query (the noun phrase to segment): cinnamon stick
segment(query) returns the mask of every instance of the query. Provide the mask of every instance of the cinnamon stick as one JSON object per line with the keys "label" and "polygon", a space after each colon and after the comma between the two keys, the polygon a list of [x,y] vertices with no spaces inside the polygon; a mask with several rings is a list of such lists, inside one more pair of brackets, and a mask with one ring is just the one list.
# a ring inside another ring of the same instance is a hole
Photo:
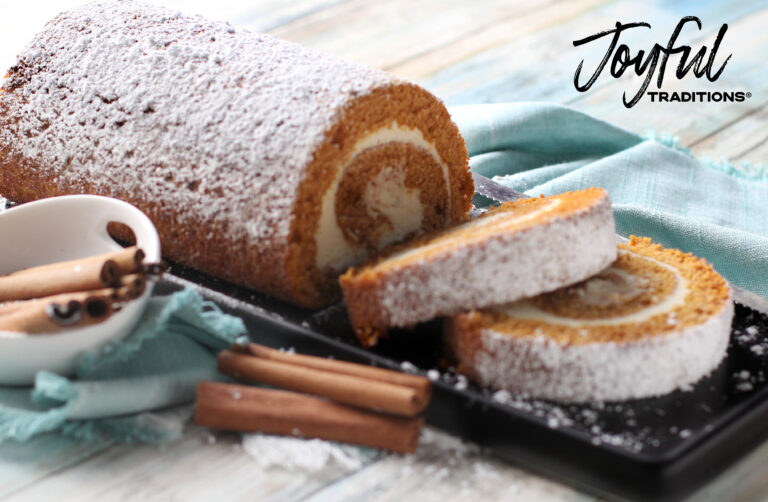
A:
{"label": "cinnamon stick", "polygon": [[117,264],[123,274],[135,274],[143,271],[143,267],[145,256],[146,256],[143,250],[135,246],[131,246],[119,251],[102,256],[112,260]]}
{"label": "cinnamon stick", "polygon": [[9,314],[0,316],[0,331],[6,331],[30,334],[47,334],[60,332],[72,327],[84,327],[102,322],[111,316],[113,309],[113,304],[107,297],[99,296],[89,296],[82,301],[72,300],[65,302],[55,302],[49,303],[37,301],[29,302],[21,302],[26,305]]}
{"label": "cinnamon stick", "polygon": [[37,269],[29,269],[5,276],[0,277],[0,301],[21,300],[43,297],[67,292],[91,290],[109,286],[119,281],[120,273],[119,269],[115,263],[108,260],[100,263],[87,263],[82,265],[64,264]]}
{"label": "cinnamon stick", "polygon": [[27,308],[34,302],[40,302],[44,304],[51,303],[55,302],[55,300],[49,301],[45,301],[49,298],[54,299],[64,295],[55,295],[50,297],[46,297],[42,299],[26,300],[10,302],[0,304],[0,317],[14,313]]}
{"label": "cinnamon stick", "polygon": [[79,326],[95,324],[106,320],[114,313],[114,304],[111,300],[112,297],[92,296],[87,298],[83,302],[84,322],[81,322]]}
{"label": "cinnamon stick", "polygon": [[66,305],[73,301],[81,303],[90,296],[95,295],[111,295],[114,290],[108,289],[99,289],[101,290],[83,292],[65,293],[34,299],[6,303],[0,306],[0,316],[6,316],[24,310],[29,310],[33,307],[44,308],[48,305],[55,304]]}
{"label": "cinnamon stick", "polygon": [[231,351],[222,351],[218,357],[218,370],[225,374],[278,387],[322,396],[346,404],[376,411],[382,411],[409,417],[417,415],[425,409],[429,401],[429,395],[408,386],[400,385],[356,375],[333,372],[274,359],[242,354]]}
{"label": "cinnamon stick", "polygon": [[422,418],[410,418],[395,417],[363,411],[314,397],[286,391],[210,382],[202,382],[198,385],[195,420],[198,425],[219,429],[249,432],[262,432],[311,438],[334,440],[406,453],[415,452],[419,435],[424,422]]}
{"label": "cinnamon stick", "polygon": [[139,297],[143,294],[146,288],[146,277],[141,274],[131,274],[121,278],[120,286],[116,288],[103,288],[95,290],[64,293],[27,300],[8,302],[0,305],[0,316],[8,315],[28,308],[33,305],[66,304],[72,301],[85,302],[89,299],[94,297],[101,298],[111,303],[130,301]]}
{"label": "cinnamon stick", "polygon": [[115,289],[113,298],[117,301],[124,302],[133,300],[143,295],[146,289],[147,281],[146,276],[140,273],[132,274],[122,277],[120,287]]}
{"label": "cinnamon stick", "polygon": [[0,302],[36,298],[69,292],[93,290],[111,286],[119,286],[122,275],[142,271],[143,251],[135,247],[91,257],[29,268],[0,277]]}
{"label": "cinnamon stick", "polygon": [[350,375],[413,388],[420,395],[422,400],[429,401],[431,394],[431,382],[424,377],[376,367],[320,357],[288,352],[270,348],[256,343],[249,343],[245,345],[234,345],[231,350],[239,352],[245,352],[258,357],[299,365],[307,367],[341,374]]}

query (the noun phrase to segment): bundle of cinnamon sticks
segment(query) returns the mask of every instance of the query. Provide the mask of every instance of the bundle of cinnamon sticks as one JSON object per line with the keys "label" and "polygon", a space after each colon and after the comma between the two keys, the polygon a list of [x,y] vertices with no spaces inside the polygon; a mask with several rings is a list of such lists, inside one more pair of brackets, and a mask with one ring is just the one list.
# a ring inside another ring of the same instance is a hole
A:
{"label": "bundle of cinnamon sticks", "polygon": [[246,345],[236,345],[218,356],[218,368],[221,373],[240,379],[286,389],[279,390],[235,384],[203,382],[198,385],[195,420],[199,425],[226,430],[260,432],[335,440],[407,453],[415,451],[424,419],[419,416],[428,406],[431,395],[431,383],[427,378],[359,364],[285,352],[250,343]]}
{"label": "bundle of cinnamon sticks", "polygon": [[145,292],[148,273],[158,273],[158,267],[146,264],[144,251],[136,247],[130,247],[119,251],[70,261],[56,263],[25,269],[0,277],[0,331],[7,331],[31,334],[44,334],[64,331],[69,328],[87,326],[105,321],[124,304],[141,296]]}

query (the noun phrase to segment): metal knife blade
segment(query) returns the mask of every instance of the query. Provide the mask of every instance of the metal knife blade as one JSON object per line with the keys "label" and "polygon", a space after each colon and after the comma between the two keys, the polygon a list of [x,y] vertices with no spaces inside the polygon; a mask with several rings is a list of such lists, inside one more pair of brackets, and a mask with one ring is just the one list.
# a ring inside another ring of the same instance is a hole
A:
{"label": "metal knife blade", "polygon": [[520,192],[497,183],[482,175],[472,172],[473,181],[474,181],[475,192],[501,203],[517,200],[530,197]]}

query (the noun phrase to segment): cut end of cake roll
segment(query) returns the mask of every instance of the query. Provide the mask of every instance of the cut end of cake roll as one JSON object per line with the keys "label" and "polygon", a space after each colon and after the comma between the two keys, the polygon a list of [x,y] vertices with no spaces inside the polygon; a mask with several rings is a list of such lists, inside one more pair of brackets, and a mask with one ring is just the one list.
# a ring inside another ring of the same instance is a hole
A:
{"label": "cut end of cake roll", "polygon": [[674,249],[666,249],[646,238],[632,237],[629,244],[620,244],[618,258],[608,269],[582,282],[544,295],[489,309],[460,314],[449,319],[446,324],[446,343],[460,370],[483,385],[540,398],[569,402],[594,402],[624,400],[657,396],[694,383],[715,369],[723,358],[728,344],[734,308],[728,284],[706,261]]}
{"label": "cut end of cake roll", "polygon": [[554,196],[505,203],[476,219],[447,230],[423,236],[401,246],[395,246],[370,263],[348,270],[340,280],[350,319],[363,346],[373,345],[379,336],[392,327],[406,327],[441,316],[529,297],[583,280],[608,266],[616,258],[616,241],[613,215],[608,193],[601,189],[595,188]]}
{"label": "cut end of cake roll", "polygon": [[339,297],[338,277],[340,273],[386,247],[424,233],[451,226],[468,218],[474,187],[468,167],[464,142],[442,103],[422,88],[406,82],[395,82],[350,102],[333,127],[326,132],[326,140],[316,151],[314,160],[307,170],[299,190],[291,236],[289,260],[291,279],[302,303],[311,306],[321,306]]}

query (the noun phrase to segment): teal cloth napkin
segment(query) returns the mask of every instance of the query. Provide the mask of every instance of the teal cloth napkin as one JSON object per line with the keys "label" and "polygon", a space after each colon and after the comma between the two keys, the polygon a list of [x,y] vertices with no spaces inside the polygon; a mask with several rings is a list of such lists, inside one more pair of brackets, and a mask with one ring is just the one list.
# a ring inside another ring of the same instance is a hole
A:
{"label": "teal cloth napkin", "polygon": [[38,373],[33,387],[0,387],[0,441],[9,440],[24,441],[38,434],[55,431],[86,440],[104,438],[127,442],[159,442],[171,439],[181,432],[179,427],[167,427],[167,421],[146,412],[193,402],[198,381],[217,378],[214,352],[229,346],[246,330],[241,319],[222,313],[215,304],[205,301],[195,290],[188,288],[172,295],[153,297],[135,330],[127,337],[83,356],[73,377],[69,378],[43,371]]}
{"label": "teal cloth napkin", "polygon": [[716,269],[733,283],[764,297],[768,297],[768,167],[744,163],[739,165],[696,158],[686,149],[679,146],[676,139],[653,134],[643,137],[565,106],[543,103],[511,103],[452,107],[450,112],[466,141],[472,170],[499,183],[531,195],[549,195],[595,186],[607,189],[613,202],[618,234],[647,236],[664,245],[693,253],[710,261]]}

